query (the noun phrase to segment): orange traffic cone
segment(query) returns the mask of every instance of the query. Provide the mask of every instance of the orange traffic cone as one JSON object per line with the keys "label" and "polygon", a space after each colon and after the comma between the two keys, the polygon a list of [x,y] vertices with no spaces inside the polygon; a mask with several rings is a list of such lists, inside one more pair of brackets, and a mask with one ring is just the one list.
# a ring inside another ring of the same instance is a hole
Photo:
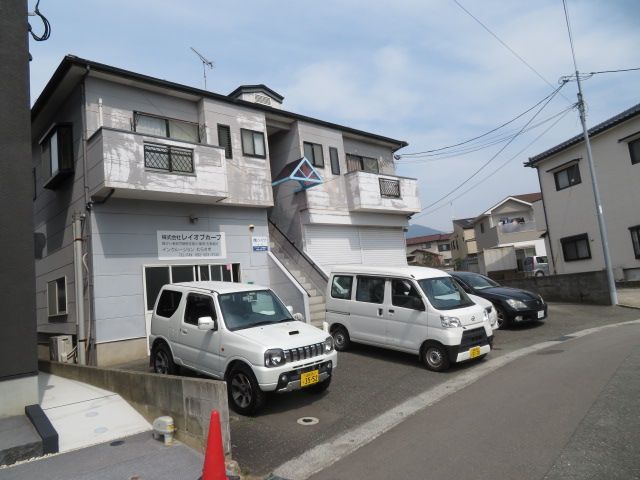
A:
{"label": "orange traffic cone", "polygon": [[218,410],[212,410],[211,415],[207,443],[203,468],[202,480],[227,480],[223,447],[219,414]]}

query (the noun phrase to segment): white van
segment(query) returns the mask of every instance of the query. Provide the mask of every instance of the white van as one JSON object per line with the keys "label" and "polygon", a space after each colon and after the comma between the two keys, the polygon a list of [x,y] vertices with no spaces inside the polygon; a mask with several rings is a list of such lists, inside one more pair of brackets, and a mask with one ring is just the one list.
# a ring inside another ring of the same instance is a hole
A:
{"label": "white van", "polygon": [[326,296],[326,320],[337,351],[344,351],[352,341],[417,354],[427,368],[434,371],[444,371],[453,363],[483,357],[492,349],[493,331],[491,323],[491,308],[477,298],[466,294],[450,275],[440,270],[422,267],[382,267],[345,266],[334,268],[329,279]]}

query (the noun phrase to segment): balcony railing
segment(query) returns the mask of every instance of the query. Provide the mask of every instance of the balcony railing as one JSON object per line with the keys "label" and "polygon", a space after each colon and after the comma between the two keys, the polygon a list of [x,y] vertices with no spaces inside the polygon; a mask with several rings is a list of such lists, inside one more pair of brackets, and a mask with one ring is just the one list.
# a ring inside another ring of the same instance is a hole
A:
{"label": "balcony railing", "polygon": [[515,222],[511,223],[507,223],[498,225],[498,230],[499,228],[500,233],[515,233],[536,230],[536,225],[535,221],[528,221],[524,222],[517,223]]}
{"label": "balcony railing", "polygon": [[399,180],[393,179],[383,178],[379,178],[380,194],[382,197],[389,198],[401,198],[400,185]]}

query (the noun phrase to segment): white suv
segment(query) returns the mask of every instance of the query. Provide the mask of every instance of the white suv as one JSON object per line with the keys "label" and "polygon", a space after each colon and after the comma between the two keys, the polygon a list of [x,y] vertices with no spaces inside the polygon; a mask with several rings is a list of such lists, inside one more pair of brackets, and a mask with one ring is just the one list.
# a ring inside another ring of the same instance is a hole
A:
{"label": "white suv", "polygon": [[165,285],[158,296],[151,321],[151,365],[156,373],[175,374],[178,365],[218,379],[226,379],[230,406],[237,412],[246,415],[255,414],[265,403],[267,391],[284,392],[301,389],[317,393],[324,391],[329,386],[333,370],[337,364],[337,354],[334,349],[332,337],[316,327],[294,319],[290,311],[270,289],[254,285],[225,282],[187,282]]}

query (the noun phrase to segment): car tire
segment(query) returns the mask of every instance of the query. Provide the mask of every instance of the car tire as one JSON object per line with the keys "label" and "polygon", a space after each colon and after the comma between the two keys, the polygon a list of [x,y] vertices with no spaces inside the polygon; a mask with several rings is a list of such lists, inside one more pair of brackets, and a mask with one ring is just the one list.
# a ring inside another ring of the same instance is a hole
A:
{"label": "car tire", "polygon": [[338,326],[333,330],[331,334],[333,338],[334,344],[334,348],[338,351],[342,352],[347,350],[349,347],[351,342],[347,329],[341,326]]}
{"label": "car tire", "polygon": [[227,378],[227,387],[229,404],[234,411],[242,415],[250,416],[255,414],[263,408],[266,403],[266,394],[261,389],[253,373],[250,368],[244,365],[240,365],[232,369]]}
{"label": "car tire", "polygon": [[162,343],[154,347],[152,354],[152,360],[153,370],[155,373],[162,374],[175,375],[179,369],[174,362],[170,349],[166,344]]}
{"label": "car tire", "polygon": [[330,377],[324,381],[311,386],[303,389],[305,391],[311,394],[320,394],[326,391],[330,385],[332,377]]}
{"label": "car tire", "polygon": [[442,372],[448,370],[450,366],[450,361],[446,350],[441,344],[426,344],[421,351],[421,358],[422,362],[427,369],[436,372]]}
{"label": "car tire", "polygon": [[511,324],[510,323],[507,316],[505,311],[502,307],[495,305],[496,312],[497,316],[497,321],[498,327],[499,329],[503,329],[509,326]]}
{"label": "car tire", "polygon": [[535,273],[535,277],[543,277],[545,276],[544,272],[540,271],[539,271]]}

